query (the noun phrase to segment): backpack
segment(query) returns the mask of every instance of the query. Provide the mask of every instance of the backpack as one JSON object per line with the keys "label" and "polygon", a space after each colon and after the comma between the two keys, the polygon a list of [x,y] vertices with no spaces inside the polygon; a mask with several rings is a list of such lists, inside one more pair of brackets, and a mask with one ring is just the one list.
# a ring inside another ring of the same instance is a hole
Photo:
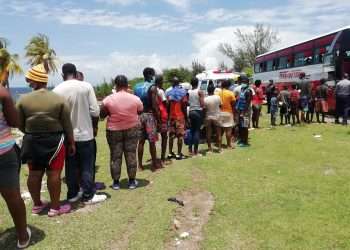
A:
{"label": "backpack", "polygon": [[149,96],[148,94],[150,89],[154,84],[155,83],[147,82],[142,82],[144,83],[139,83],[135,86],[134,90],[134,94],[139,97],[144,105],[145,106],[149,106]]}
{"label": "backpack", "polygon": [[236,105],[237,110],[242,111],[246,110],[247,106],[247,102],[246,98],[245,94],[246,96],[247,91],[249,91],[249,88],[247,88],[245,89],[240,91],[239,98]]}

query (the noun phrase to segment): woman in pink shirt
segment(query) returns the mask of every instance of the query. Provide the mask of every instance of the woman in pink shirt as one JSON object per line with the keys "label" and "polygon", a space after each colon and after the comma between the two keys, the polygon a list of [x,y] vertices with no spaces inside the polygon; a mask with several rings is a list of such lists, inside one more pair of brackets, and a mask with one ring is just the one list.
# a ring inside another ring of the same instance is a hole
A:
{"label": "woman in pink shirt", "polygon": [[259,120],[261,112],[264,96],[263,91],[261,87],[261,80],[256,80],[255,82],[255,86],[253,87],[255,94],[253,97],[252,103],[252,107],[253,113],[252,118],[253,128],[259,128]]}
{"label": "woman in pink shirt", "polygon": [[120,189],[119,181],[121,173],[122,156],[125,155],[130,189],[135,189],[138,184],[136,180],[137,165],[136,154],[138,142],[140,135],[140,131],[139,115],[143,110],[143,105],[140,99],[135,95],[128,93],[128,81],[126,77],[122,75],[120,75],[115,78],[115,84],[116,92],[110,95],[103,100],[101,108],[101,117],[103,118],[107,117],[107,128],[106,135],[110,150],[110,168],[113,181],[112,189],[116,190]]}

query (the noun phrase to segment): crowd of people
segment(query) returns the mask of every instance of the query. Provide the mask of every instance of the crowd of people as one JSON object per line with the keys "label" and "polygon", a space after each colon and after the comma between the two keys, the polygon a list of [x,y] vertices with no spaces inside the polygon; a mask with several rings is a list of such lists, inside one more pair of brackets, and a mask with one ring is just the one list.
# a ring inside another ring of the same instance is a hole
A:
{"label": "crowd of people", "polygon": [[[143,72],[144,80],[131,89],[125,76],[120,74],[114,79],[115,87],[112,93],[99,104],[91,84],[84,81],[84,75],[76,69],[75,65],[68,63],[62,66],[63,82],[56,86],[52,91],[47,89],[48,75],[44,65],[37,65],[26,73],[26,80],[33,91],[22,96],[15,105],[8,91],[0,86],[0,191],[7,204],[17,230],[18,248],[25,248],[30,244],[31,232],[26,222],[25,206],[20,194],[19,169],[21,163],[28,165],[29,173],[27,184],[33,203],[32,214],[40,214],[48,209],[48,216],[53,217],[71,212],[71,203],[82,201],[86,206],[106,201],[107,195],[96,193],[95,173],[97,147],[95,138],[98,133],[98,119],[106,119],[106,137],[110,152],[110,169],[113,190],[120,189],[122,158],[124,154],[127,171],[129,189],[135,189],[139,185],[136,178],[137,170],[145,170],[144,157],[144,149],[147,140],[151,157],[150,170],[155,171],[162,168],[173,160],[182,160],[188,158],[183,152],[184,144],[188,145],[188,156],[200,157],[199,145],[202,138],[202,128],[205,127],[208,153],[222,152],[223,147],[222,136],[226,137],[226,149],[233,149],[236,144],[241,147],[249,147],[248,136],[250,126],[258,129],[262,106],[265,96],[260,81],[256,81],[252,88],[249,84],[249,78],[242,75],[234,85],[228,80],[223,80],[216,86],[210,80],[206,93],[200,90],[198,78],[191,79],[192,89],[188,90],[182,87],[178,78],[174,76],[171,88],[163,89],[163,75],[157,75],[153,68],[145,68]],[[327,110],[327,88],[323,79],[313,96],[310,83],[305,80],[305,75],[301,75],[301,82],[290,91],[286,88],[279,92],[272,82],[267,87],[266,92],[268,111],[271,115],[271,125],[276,126],[278,110],[282,124],[295,123],[312,121],[315,109],[318,122],[324,121]],[[21,150],[11,135],[11,127],[18,127],[24,134]],[[47,177],[47,186],[51,202],[41,200],[42,180],[45,173]],[[60,203],[62,172],[65,168],[65,179],[67,186],[66,203]],[[156,145],[159,139],[161,151],[158,155]],[[345,88],[336,90],[344,95]],[[344,79],[345,83],[349,86],[350,81]],[[348,107],[346,102],[342,107]],[[176,140],[176,150],[173,148]]]}
{"label": "crowd of people", "polygon": [[[320,79],[320,84],[315,88],[313,88],[311,81],[306,80],[305,73],[301,73],[299,82],[295,83],[290,86],[285,85],[281,91],[275,86],[272,79],[266,89],[266,96],[268,112],[271,118],[271,126],[276,126],[278,114],[280,118],[280,125],[292,125],[304,123],[313,123],[316,114],[316,123],[326,123],[326,116],[329,111],[329,104],[328,106],[331,91],[328,85],[326,79]],[[347,126],[348,115],[350,108],[350,86],[349,75],[345,73],[342,80],[337,83],[334,90],[335,104],[335,123],[339,124],[339,118],[342,117],[342,124]],[[257,128],[260,114],[261,106],[256,104],[253,99],[253,127]],[[262,93],[261,81],[257,80],[253,89],[256,93],[253,98],[261,101],[260,94],[257,93]]]}

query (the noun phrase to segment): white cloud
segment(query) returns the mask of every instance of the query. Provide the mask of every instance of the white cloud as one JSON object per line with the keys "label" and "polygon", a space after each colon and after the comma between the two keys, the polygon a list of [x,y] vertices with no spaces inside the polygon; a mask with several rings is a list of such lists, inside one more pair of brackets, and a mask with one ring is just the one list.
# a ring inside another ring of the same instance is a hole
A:
{"label": "white cloud", "polygon": [[170,4],[178,8],[185,9],[189,8],[190,6],[190,2],[192,1],[188,0],[163,0],[166,2],[169,4]]}
{"label": "white cloud", "polygon": [[[91,82],[93,84],[99,84],[104,78],[108,80],[115,77],[117,75],[122,74],[126,75],[130,79],[142,76],[142,72],[145,67],[153,67],[157,73],[161,73],[163,69],[171,67],[177,67],[180,65],[189,66],[191,61],[188,56],[186,57],[175,55],[160,55],[155,53],[151,54],[132,54],[116,51],[106,56],[90,56],[84,55],[62,56],[60,58],[61,64],[68,62],[75,64],[80,71],[84,72],[87,81]],[[50,80],[52,83],[56,84],[60,82],[60,77],[57,76]]]}
{"label": "white cloud", "polygon": [[102,3],[113,4],[128,5],[129,5],[141,2],[141,0],[96,0],[96,2]]}

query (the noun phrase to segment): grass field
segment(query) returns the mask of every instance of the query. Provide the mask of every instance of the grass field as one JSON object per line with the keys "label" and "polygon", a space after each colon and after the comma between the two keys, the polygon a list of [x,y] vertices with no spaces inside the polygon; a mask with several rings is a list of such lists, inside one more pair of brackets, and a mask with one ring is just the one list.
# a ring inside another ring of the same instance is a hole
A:
{"label": "grass field", "polygon": [[[208,222],[203,229],[203,239],[200,243],[200,249],[350,249],[350,201],[349,197],[350,163],[349,155],[350,141],[349,129],[331,124],[323,125],[316,124],[297,127],[278,127],[274,129],[266,129],[267,123],[262,123],[264,128],[250,132],[251,147],[229,151],[204,157],[175,162],[164,170],[154,173],[146,171],[137,174],[143,186],[134,191],[125,190],[114,191],[109,188],[105,190],[110,196],[107,202],[93,207],[81,209],[71,214],[52,219],[45,216],[30,216],[31,202],[27,203],[28,219],[33,228],[35,242],[30,249],[163,249],[169,240],[173,238],[172,226],[176,205],[167,201],[169,197],[175,196],[183,191],[192,189],[208,191],[213,195],[215,203]],[[15,245],[15,237],[12,223],[4,203],[0,198],[0,249],[13,249]],[[98,157],[99,170],[97,176],[98,181],[104,181],[108,187],[111,183],[108,167],[109,152],[105,139],[104,131],[101,130],[98,139],[99,150]],[[27,170],[23,167],[22,179],[24,183]],[[65,196],[65,188],[62,193],[62,200]],[[314,135],[322,135],[315,139]],[[265,115],[262,120],[267,120]]]}

